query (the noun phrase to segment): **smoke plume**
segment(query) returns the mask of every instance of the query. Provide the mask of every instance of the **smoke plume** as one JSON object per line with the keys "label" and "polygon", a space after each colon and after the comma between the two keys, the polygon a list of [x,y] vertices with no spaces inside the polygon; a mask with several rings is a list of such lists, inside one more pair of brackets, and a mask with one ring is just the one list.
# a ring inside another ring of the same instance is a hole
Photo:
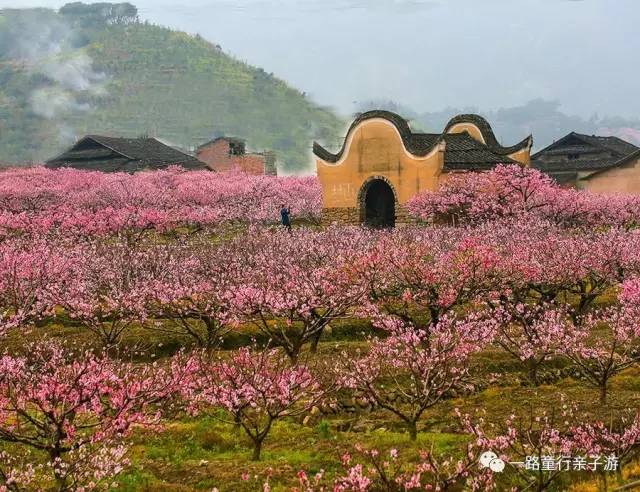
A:
{"label": "smoke plume", "polygon": [[68,143],[78,136],[65,120],[76,114],[90,111],[94,108],[88,101],[106,95],[107,76],[93,69],[93,60],[81,46],[80,36],[70,24],[50,11],[33,10],[29,14],[17,16],[13,23],[4,56],[23,65],[28,72],[39,80],[38,87],[31,92],[29,99],[30,107],[34,114],[51,121],[58,131],[58,139],[63,143]]}

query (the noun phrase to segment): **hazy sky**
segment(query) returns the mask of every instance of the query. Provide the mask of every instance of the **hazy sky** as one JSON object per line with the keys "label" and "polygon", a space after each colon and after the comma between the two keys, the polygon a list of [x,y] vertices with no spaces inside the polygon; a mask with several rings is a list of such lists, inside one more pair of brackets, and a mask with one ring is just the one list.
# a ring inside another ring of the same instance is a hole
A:
{"label": "hazy sky", "polygon": [[[409,106],[417,112],[439,110],[449,106],[461,107],[472,106],[487,110],[521,104],[538,97],[561,101],[564,112],[586,116],[593,114],[640,117],[639,77],[640,71],[640,0],[220,0],[197,0],[180,2],[175,0],[130,0],[139,7],[142,19],[194,33],[221,45],[224,50],[288,81],[324,105],[332,106],[347,114],[354,110],[354,102],[372,99],[390,99]],[[0,0],[0,7],[61,6],[65,1],[37,0]]]}

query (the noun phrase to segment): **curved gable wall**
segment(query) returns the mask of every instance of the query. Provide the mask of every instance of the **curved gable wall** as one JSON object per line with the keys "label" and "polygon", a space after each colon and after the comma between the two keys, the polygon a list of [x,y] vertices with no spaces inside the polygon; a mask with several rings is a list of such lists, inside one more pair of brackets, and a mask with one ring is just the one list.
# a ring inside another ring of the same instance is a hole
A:
{"label": "curved gable wall", "polygon": [[358,196],[363,183],[375,176],[383,176],[392,184],[399,204],[403,204],[417,193],[426,189],[435,189],[444,163],[442,145],[437,145],[424,156],[415,156],[405,148],[400,133],[394,124],[382,118],[376,118],[363,121],[349,133],[341,158],[335,163],[328,163],[317,159],[317,173],[323,188],[323,208],[355,208],[359,207]]}
{"label": "curved gable wall", "polygon": [[[338,153],[334,155],[314,142],[314,152],[317,158],[317,174],[322,186],[323,208],[323,219],[327,222],[337,221],[351,223],[360,223],[362,191],[364,184],[375,178],[386,180],[393,189],[397,202],[397,218],[401,223],[404,213],[402,205],[418,193],[428,190],[437,190],[447,175],[444,171],[446,145],[443,135],[412,134],[407,122],[396,114],[383,111],[374,111],[360,115],[353,123],[347,133],[346,141]],[[465,132],[491,150],[528,166],[532,141],[530,137],[511,147],[502,147],[497,141],[488,123],[482,118],[472,115],[461,115],[451,120],[444,133],[460,133]]]}
{"label": "curved gable wall", "polygon": [[448,131],[448,133],[454,133],[454,134],[466,132],[473,138],[483,144],[487,144],[486,143],[485,139],[480,129],[474,123],[459,123],[452,126]]}
{"label": "curved gable wall", "polygon": [[[487,144],[486,140],[480,128],[472,122],[462,122],[455,124],[448,129],[447,133],[461,133],[466,132],[477,141],[483,144]],[[529,146],[505,155],[529,168],[530,165],[530,156],[531,146]]]}

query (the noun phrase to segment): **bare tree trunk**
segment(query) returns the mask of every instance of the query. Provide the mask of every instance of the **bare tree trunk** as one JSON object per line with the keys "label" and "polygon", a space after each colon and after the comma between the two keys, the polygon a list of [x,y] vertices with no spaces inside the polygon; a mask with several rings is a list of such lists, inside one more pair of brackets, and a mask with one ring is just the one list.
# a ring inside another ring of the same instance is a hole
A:
{"label": "bare tree trunk", "polygon": [[254,447],[252,457],[252,461],[260,461],[261,455],[262,440],[258,438],[254,440]]}
{"label": "bare tree trunk", "polygon": [[600,384],[600,393],[599,398],[600,404],[604,406],[605,405],[607,404],[607,385],[606,381]]}
{"label": "bare tree trunk", "polygon": [[538,365],[534,358],[527,359],[527,371],[528,369],[527,375],[530,382],[535,386],[539,386],[538,375]]}
{"label": "bare tree trunk", "polygon": [[418,432],[417,431],[417,423],[414,421],[408,423],[408,428],[411,442],[412,441],[416,441]]}
{"label": "bare tree trunk", "polygon": [[313,337],[311,341],[310,350],[310,352],[314,354],[318,352],[317,351],[318,345],[324,331],[324,327],[318,331]]}

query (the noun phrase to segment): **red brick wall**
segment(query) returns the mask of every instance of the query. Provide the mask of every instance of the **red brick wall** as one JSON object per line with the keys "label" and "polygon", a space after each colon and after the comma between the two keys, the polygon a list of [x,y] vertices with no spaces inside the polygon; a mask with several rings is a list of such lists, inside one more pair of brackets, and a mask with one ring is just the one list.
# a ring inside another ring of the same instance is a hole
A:
{"label": "red brick wall", "polygon": [[207,166],[216,171],[226,171],[237,168],[250,174],[261,175],[265,173],[265,156],[260,154],[229,155],[229,142],[225,140],[219,140],[198,149],[197,154],[197,158],[201,161],[207,164]]}

